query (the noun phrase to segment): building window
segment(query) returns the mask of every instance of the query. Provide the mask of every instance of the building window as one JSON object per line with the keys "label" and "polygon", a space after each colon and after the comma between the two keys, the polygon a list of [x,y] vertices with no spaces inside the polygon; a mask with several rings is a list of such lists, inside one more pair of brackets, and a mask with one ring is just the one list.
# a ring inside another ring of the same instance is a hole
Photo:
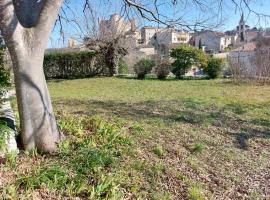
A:
{"label": "building window", "polygon": [[177,41],[185,42],[186,40],[186,38],[181,37],[177,39],[179,40]]}

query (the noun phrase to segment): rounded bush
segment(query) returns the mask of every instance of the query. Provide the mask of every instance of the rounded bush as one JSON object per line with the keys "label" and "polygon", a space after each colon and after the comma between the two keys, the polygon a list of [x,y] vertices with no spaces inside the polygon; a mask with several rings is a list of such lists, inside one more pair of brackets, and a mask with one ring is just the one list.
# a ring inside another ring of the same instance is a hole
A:
{"label": "rounded bush", "polygon": [[206,66],[203,68],[205,73],[208,77],[208,78],[213,79],[218,78],[221,73],[223,64],[223,60],[218,58],[209,58]]}
{"label": "rounded bush", "polygon": [[161,59],[157,64],[157,66],[155,68],[155,72],[157,76],[158,79],[167,79],[165,78],[169,75],[171,67],[171,63],[169,59]]}
{"label": "rounded bush", "polygon": [[155,66],[155,62],[153,60],[145,58],[141,59],[134,65],[134,70],[137,75],[138,78],[140,79],[144,79],[146,75],[146,74],[150,73],[154,66]]}
{"label": "rounded bush", "polygon": [[171,51],[170,55],[174,60],[174,62],[172,64],[172,72],[176,77],[177,78],[183,78],[183,77],[193,65],[202,66],[204,66],[206,62],[207,59],[206,56],[202,50],[186,45],[182,45],[172,50]]}

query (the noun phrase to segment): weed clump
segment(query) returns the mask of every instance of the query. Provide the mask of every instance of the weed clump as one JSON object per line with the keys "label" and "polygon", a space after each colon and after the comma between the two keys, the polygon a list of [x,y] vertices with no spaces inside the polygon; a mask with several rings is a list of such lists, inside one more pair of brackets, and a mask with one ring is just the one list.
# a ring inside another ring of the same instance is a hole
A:
{"label": "weed clump", "polygon": [[154,154],[155,154],[159,157],[165,156],[164,155],[165,153],[162,147],[158,145],[159,146],[155,146],[153,150]]}
{"label": "weed clump", "polygon": [[198,143],[194,144],[194,146],[192,148],[192,153],[201,153],[203,151],[204,147],[204,145],[200,143]]}
{"label": "weed clump", "polygon": [[202,189],[197,187],[191,187],[188,191],[188,196],[190,200],[205,200],[205,199],[202,194]]}

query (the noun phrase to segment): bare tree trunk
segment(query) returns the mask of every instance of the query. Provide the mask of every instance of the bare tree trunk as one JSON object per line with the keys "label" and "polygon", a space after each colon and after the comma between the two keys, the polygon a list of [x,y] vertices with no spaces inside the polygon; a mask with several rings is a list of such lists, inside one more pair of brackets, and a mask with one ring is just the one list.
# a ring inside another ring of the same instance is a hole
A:
{"label": "bare tree trunk", "polygon": [[[43,70],[43,60],[45,48],[47,44],[48,38],[62,2],[62,0],[45,0],[45,4],[40,14],[33,14],[33,16],[39,16],[36,27],[28,28],[24,28],[19,22],[16,16],[12,0],[2,0],[0,3],[0,27],[12,59],[14,71],[16,92],[20,118],[21,131],[21,138],[25,149],[28,150],[35,148],[43,152],[52,153],[57,150],[57,143],[60,139],[60,135],[58,131],[47,86]],[[31,12],[38,12],[36,9]]]}
{"label": "bare tree trunk", "polygon": [[23,145],[26,150],[30,150],[36,147],[40,150],[46,152],[53,152],[57,150],[56,142],[60,139],[56,124],[55,118],[54,116],[49,93],[47,87],[45,77],[43,71],[43,54],[39,52],[34,54],[33,52],[28,55],[23,55],[16,59],[13,55],[12,57],[14,68],[16,91],[20,116],[21,128],[22,133],[21,137]]}

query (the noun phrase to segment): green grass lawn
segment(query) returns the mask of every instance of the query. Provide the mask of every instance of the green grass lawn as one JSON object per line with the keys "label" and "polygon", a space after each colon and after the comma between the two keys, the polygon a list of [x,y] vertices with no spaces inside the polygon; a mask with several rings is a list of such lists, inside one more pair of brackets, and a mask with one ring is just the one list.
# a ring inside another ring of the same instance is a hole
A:
{"label": "green grass lawn", "polygon": [[48,83],[58,121],[59,127],[68,136],[60,145],[60,154],[53,157],[39,155],[35,152],[21,155],[17,158],[10,157],[0,171],[1,177],[9,177],[0,182],[0,192],[9,197],[18,197],[42,199],[56,198],[109,199],[228,199],[270,199],[270,86],[248,85],[235,85],[227,80],[189,80],[183,81],[169,80],[165,81],[153,80],[140,80],[121,78],[95,78],[89,79],[62,81],[52,81]]}

